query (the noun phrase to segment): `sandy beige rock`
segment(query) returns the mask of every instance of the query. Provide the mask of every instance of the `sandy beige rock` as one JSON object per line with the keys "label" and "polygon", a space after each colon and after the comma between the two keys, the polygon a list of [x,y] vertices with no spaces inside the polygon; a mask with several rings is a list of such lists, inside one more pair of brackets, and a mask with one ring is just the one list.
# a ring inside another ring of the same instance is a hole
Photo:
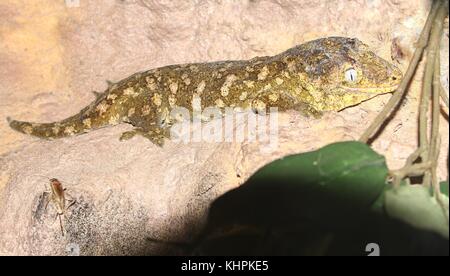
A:
{"label": "sandy beige rock", "polygon": [[[106,1],[80,0],[80,7],[68,7],[61,1],[45,1],[5,0],[0,5],[0,87],[0,116],[33,121],[53,121],[62,119],[77,112],[93,100],[92,90],[100,91],[106,88],[105,80],[117,81],[137,71],[170,64],[231,59],[244,59],[259,55],[272,55],[310,39],[333,35],[357,37],[368,44],[381,56],[390,59],[392,42],[396,39],[404,54],[398,61],[404,70],[413,51],[413,45],[425,20],[430,1],[274,1]],[[208,205],[217,196],[241,184],[257,169],[270,161],[289,154],[312,150],[333,142],[358,138],[390,96],[385,95],[338,113],[329,113],[319,120],[304,118],[293,112],[280,114],[279,147],[271,153],[263,153],[259,143],[193,143],[185,145],[168,142],[164,149],[159,149],[140,136],[124,143],[117,140],[121,132],[130,128],[124,125],[100,130],[85,135],[54,141],[43,141],[11,131],[3,119],[0,123],[0,254],[69,254],[68,250],[78,246],[81,254],[152,254],[169,253],[161,245],[149,242],[148,238],[182,241],[190,241],[202,226]],[[400,167],[416,146],[417,119],[417,102],[420,92],[420,74],[418,74],[401,109],[374,144],[375,149],[387,156],[390,167]],[[63,238],[52,205],[43,211],[39,205],[41,195],[48,187],[48,178],[57,177],[77,201],[68,211],[64,223],[67,234]],[[448,138],[448,115],[442,118],[442,152],[439,171],[440,178],[447,178]],[[443,62],[443,81],[448,93],[448,62]],[[448,34],[442,42],[442,57],[448,56]],[[171,248],[171,253],[180,253],[178,248]]]}

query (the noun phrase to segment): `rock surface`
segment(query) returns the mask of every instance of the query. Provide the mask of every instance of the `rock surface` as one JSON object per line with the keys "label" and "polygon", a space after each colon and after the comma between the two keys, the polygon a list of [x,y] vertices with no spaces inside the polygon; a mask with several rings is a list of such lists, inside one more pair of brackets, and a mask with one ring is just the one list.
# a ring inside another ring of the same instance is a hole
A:
{"label": "rock surface", "polygon": [[[311,39],[334,35],[356,37],[370,45],[375,52],[389,60],[393,55],[404,71],[414,50],[413,45],[425,21],[430,1],[395,1],[313,1],[275,0],[253,1],[210,1],[82,0],[46,1],[5,0],[0,5],[0,98],[0,117],[34,121],[56,121],[76,113],[93,100],[92,90],[101,91],[106,88],[106,80],[117,81],[138,71],[169,64],[234,59],[245,59],[260,55],[272,55]],[[180,248],[165,247],[148,239],[190,242],[202,226],[209,203],[223,193],[241,184],[257,169],[270,161],[289,154],[313,150],[332,142],[358,138],[390,97],[384,95],[338,113],[329,113],[320,119],[303,118],[294,112],[279,115],[279,131],[278,146],[273,152],[265,152],[262,143],[196,143],[182,144],[170,142],[161,150],[139,136],[123,143],[118,141],[121,132],[130,128],[124,125],[99,130],[85,135],[54,141],[45,141],[19,134],[9,129],[5,119],[0,121],[0,254],[46,254],[61,255],[72,254],[95,255],[180,254]],[[403,106],[373,145],[376,150],[385,155],[391,168],[400,167],[416,146],[417,110],[421,79],[418,73]],[[45,210],[42,205],[43,192],[48,189],[48,178],[58,178],[76,201],[67,211],[63,221],[65,232],[63,237],[53,204]],[[442,150],[439,172],[441,179],[447,179],[448,137],[448,110],[444,109],[442,120]],[[448,23],[442,43],[442,81],[448,95]]]}

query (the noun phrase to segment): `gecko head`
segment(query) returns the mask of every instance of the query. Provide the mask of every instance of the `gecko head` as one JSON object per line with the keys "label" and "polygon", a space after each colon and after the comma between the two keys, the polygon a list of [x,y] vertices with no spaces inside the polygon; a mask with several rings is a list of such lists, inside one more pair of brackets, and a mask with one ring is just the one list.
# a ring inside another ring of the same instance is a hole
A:
{"label": "gecko head", "polygon": [[[402,74],[399,68],[378,56],[374,52],[370,51],[368,46],[357,39],[353,38],[335,37],[330,37],[317,40],[307,43],[305,49],[308,53],[302,55],[307,57],[303,64],[303,68],[309,83],[312,84],[308,90],[308,94],[313,98],[312,102],[314,107],[318,110],[340,110],[344,108],[358,104],[379,94],[393,92],[398,86],[402,78]],[[317,103],[315,107],[314,102]]]}

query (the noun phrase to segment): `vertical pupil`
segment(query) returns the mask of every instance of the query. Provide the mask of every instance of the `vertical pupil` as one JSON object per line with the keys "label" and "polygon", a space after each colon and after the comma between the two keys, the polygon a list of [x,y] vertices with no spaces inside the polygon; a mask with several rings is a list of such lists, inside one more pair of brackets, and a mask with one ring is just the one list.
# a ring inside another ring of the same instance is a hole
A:
{"label": "vertical pupil", "polygon": [[353,69],[351,69],[346,72],[348,80],[352,82],[355,82],[356,80],[356,71]]}

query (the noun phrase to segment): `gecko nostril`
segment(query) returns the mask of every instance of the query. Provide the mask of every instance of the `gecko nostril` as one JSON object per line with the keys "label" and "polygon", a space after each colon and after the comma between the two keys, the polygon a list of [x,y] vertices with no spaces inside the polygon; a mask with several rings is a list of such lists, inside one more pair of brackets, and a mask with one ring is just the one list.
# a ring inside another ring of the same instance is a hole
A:
{"label": "gecko nostril", "polygon": [[397,81],[397,77],[394,76],[390,78],[395,81],[396,79]]}

